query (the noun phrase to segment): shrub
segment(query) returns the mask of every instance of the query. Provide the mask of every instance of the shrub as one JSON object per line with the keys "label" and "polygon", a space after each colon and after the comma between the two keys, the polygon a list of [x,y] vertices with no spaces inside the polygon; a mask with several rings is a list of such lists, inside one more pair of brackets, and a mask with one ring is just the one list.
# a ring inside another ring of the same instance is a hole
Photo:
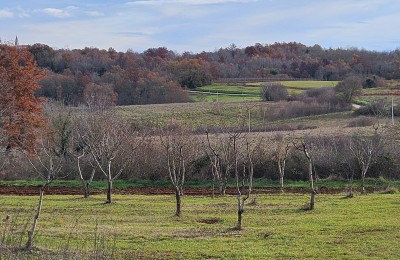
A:
{"label": "shrub", "polygon": [[381,193],[384,194],[395,194],[399,192],[397,188],[395,187],[389,186]]}
{"label": "shrub", "polygon": [[381,116],[388,115],[389,113],[390,108],[385,100],[378,100],[366,106],[363,106],[356,110],[355,111],[354,113],[357,115],[364,115]]}
{"label": "shrub", "polygon": [[286,87],[281,84],[277,83],[267,83],[262,86],[262,96],[263,100],[268,101],[275,101],[286,100],[288,96],[288,92]]}
{"label": "shrub", "polygon": [[362,78],[361,78],[357,76],[349,76],[342,81],[338,83],[335,89],[337,95],[341,101],[341,102],[349,104],[352,103],[357,96],[361,95],[362,87]]}
{"label": "shrub", "polygon": [[378,76],[374,75],[371,76],[366,78],[365,78],[362,84],[363,88],[372,88],[383,87],[385,84],[383,79]]}
{"label": "shrub", "polygon": [[329,103],[335,105],[338,103],[337,97],[336,96],[334,87],[319,87],[321,88],[316,88],[310,89],[305,91],[303,95],[305,99],[310,98],[312,98],[319,103]]}
{"label": "shrub", "polygon": [[372,118],[365,116],[361,116],[349,122],[347,126],[350,127],[361,127],[370,126],[374,124],[375,120]]}

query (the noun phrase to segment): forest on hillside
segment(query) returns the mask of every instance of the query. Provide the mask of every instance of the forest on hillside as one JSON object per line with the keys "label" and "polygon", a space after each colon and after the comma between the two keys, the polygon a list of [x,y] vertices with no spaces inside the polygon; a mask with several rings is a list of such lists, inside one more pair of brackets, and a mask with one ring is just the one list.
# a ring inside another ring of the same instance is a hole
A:
{"label": "forest on hillside", "polygon": [[105,50],[92,47],[71,50],[63,49],[54,49],[44,44],[34,44],[27,47],[41,69],[45,69],[46,75],[40,82],[41,88],[37,91],[37,95],[47,98],[63,101],[67,105],[77,105],[100,101],[105,104],[120,105],[186,102],[190,101],[186,90],[210,84],[214,81],[219,80],[246,78],[258,79],[262,81],[273,80],[309,79],[320,80],[342,80],[351,75],[362,76],[365,80],[365,87],[373,87],[379,79],[400,79],[400,49],[389,52],[380,52],[354,48],[346,49],[325,49],[318,45],[310,46],[294,42],[289,43],[257,44],[243,48],[239,48],[233,44],[225,48],[221,48],[212,52],[190,53],[192,52],[177,53],[164,47],[150,48],[142,53],[138,53],[132,50],[124,52],[119,52],[112,48]]}

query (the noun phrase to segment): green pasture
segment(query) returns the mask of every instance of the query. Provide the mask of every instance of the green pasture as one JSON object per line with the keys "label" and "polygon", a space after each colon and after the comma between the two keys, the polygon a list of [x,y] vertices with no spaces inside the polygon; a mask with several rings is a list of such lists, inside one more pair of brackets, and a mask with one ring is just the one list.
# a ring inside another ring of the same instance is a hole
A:
{"label": "green pasture", "polygon": [[[328,81],[308,80],[296,80],[292,81],[281,81],[269,82],[272,83],[278,83],[288,87],[304,89],[316,88],[329,86],[332,87],[336,86],[339,81]],[[251,82],[247,83],[243,83],[247,86],[251,86],[254,87],[258,86],[258,87],[264,84],[269,83],[267,82]]]}
{"label": "green pasture", "polygon": [[258,96],[261,94],[261,90],[259,86],[235,86],[227,85],[217,84],[215,85],[209,85],[200,87],[196,89],[196,90],[204,92],[215,93],[235,94],[240,96],[241,95],[249,95]]}
{"label": "green pasture", "polygon": [[289,96],[290,95],[298,95],[307,90],[315,88],[326,87],[333,87],[337,85],[338,81],[281,81],[277,83],[279,83],[287,87]]}
{"label": "green pasture", "polygon": [[[171,183],[168,179],[160,180],[137,179],[131,180],[120,180],[118,179],[112,182],[114,190],[132,188],[146,188],[150,187],[155,188],[172,188]],[[368,189],[384,190],[388,187],[394,187],[400,189],[400,181],[381,178],[376,179],[372,178],[366,178],[365,184]],[[43,180],[37,179],[30,179],[28,180],[0,180],[0,186],[12,186],[16,188],[26,186],[35,187],[39,187],[43,185]],[[332,189],[340,189],[344,190],[347,186],[347,181],[343,180],[320,179],[316,184],[317,186]],[[262,178],[255,178],[253,181],[253,186],[255,189],[276,188],[278,189],[279,185],[279,181]],[[80,180],[54,180],[51,184],[52,187],[81,188],[82,185]],[[207,188],[211,190],[212,184],[210,180],[187,180],[185,183],[185,187],[192,188]],[[309,183],[306,181],[285,180],[285,188],[299,188],[305,190],[309,188]],[[104,180],[94,180],[90,186],[93,189],[107,190],[107,182]],[[353,186],[356,190],[361,188],[361,180],[354,180]],[[233,178],[228,181],[228,187],[235,187],[235,182]]]}
{"label": "green pasture", "polygon": [[[234,84],[222,83],[217,83],[210,85],[199,87],[195,89],[196,93],[190,93],[190,95],[194,101],[198,102],[199,101],[213,102],[238,101],[261,100],[261,85],[269,83],[263,82],[249,82],[247,83]],[[288,88],[288,93],[292,95],[295,94],[300,94],[304,91],[309,89],[330,86],[332,87],[337,85],[338,81],[280,81],[278,82],[270,82],[273,83],[280,83]],[[218,98],[216,98],[216,94],[218,94]]]}
{"label": "green pasture", "polygon": [[9,221],[0,221],[0,259],[31,259],[172,259],[398,259],[400,255],[400,248],[398,244],[400,237],[400,226],[398,220],[400,212],[400,194],[374,194],[364,195],[356,194],[354,198],[345,199],[344,194],[332,195],[316,195],[316,208],[313,212],[300,209],[309,201],[309,195],[297,194],[281,194],[275,195],[253,194],[257,199],[257,204],[245,206],[243,222],[244,230],[239,231],[232,229],[236,224],[236,196],[228,196],[212,198],[201,196],[183,196],[183,215],[179,218],[174,216],[175,200],[173,195],[155,196],[137,195],[114,195],[114,204],[108,205],[104,204],[104,195],[98,195],[85,199],[80,196],[45,196],[41,215],[39,219],[35,241],[36,248],[32,253],[16,250],[12,247],[19,243],[24,244],[26,238],[25,225],[31,222],[38,197],[0,196],[0,216],[10,215]]}
{"label": "green pasture", "polygon": [[205,92],[199,93],[200,92],[194,93],[193,92],[189,94],[190,98],[195,102],[230,102],[251,101],[261,101],[261,97],[260,94],[256,95],[247,95],[237,94],[233,95],[221,93],[209,93]]}
{"label": "green pasture", "polygon": [[294,88],[302,89],[305,90],[314,88],[325,87],[333,87],[337,85],[339,81],[280,81],[277,83],[279,83],[287,87]]}

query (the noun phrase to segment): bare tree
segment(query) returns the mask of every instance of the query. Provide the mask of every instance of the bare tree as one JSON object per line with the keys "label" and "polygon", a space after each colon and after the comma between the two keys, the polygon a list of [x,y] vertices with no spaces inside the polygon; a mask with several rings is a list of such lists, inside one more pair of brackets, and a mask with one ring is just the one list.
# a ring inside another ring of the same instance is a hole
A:
{"label": "bare tree", "polygon": [[211,136],[207,130],[206,135],[206,140],[203,140],[203,147],[210,161],[212,170],[213,178],[218,184],[219,188],[219,193],[225,196],[227,185],[228,179],[233,168],[233,163],[232,156],[233,158],[232,143],[233,139],[229,137],[231,133],[226,129],[222,133]]}
{"label": "bare tree", "polygon": [[176,125],[170,125],[160,130],[160,140],[165,152],[167,161],[167,166],[168,172],[171,182],[174,187],[175,191],[176,203],[176,216],[181,216],[181,198],[183,194],[183,186],[185,182],[185,178],[187,169],[187,162],[190,155],[190,150],[193,146],[192,140],[189,134],[184,130],[182,126]]}
{"label": "bare tree", "polygon": [[89,159],[89,163],[92,169],[90,174],[85,179],[85,175],[83,171],[81,163],[89,154],[88,147],[84,147],[86,146],[82,144],[77,144],[77,145],[73,151],[71,151],[71,154],[77,159],[78,176],[82,184],[82,186],[84,194],[83,194],[86,199],[90,196],[90,185],[92,182],[95,175],[96,170],[96,166],[91,162],[93,161]]}
{"label": "bare tree", "polygon": [[365,187],[365,178],[369,168],[372,163],[376,158],[382,143],[382,139],[380,134],[376,132],[371,136],[362,135],[359,131],[352,136],[350,140],[349,147],[357,161],[359,167],[361,171],[362,189],[363,194],[366,192]]}
{"label": "bare tree", "polygon": [[[92,157],[94,162],[98,169],[107,179],[107,196],[106,203],[110,204],[112,201],[111,197],[112,193],[112,187],[113,181],[119,177],[125,169],[130,161],[130,152],[134,151],[139,145],[141,140],[138,138],[137,131],[132,131],[127,123],[120,119],[117,115],[110,112],[103,112],[101,113],[93,113],[86,119],[81,119],[81,124],[78,131],[80,138]],[[119,164],[115,162],[119,160]]]}
{"label": "bare tree", "polygon": [[343,163],[345,168],[345,174],[347,181],[347,192],[346,197],[351,199],[354,195],[353,188],[354,178],[358,162],[357,161],[350,150],[348,152],[349,148],[347,148],[346,151],[342,151],[339,156],[339,157]]}
{"label": "bare tree", "polygon": [[218,182],[219,186],[219,190],[220,194],[224,193],[226,189],[226,177],[224,180],[223,177],[222,158],[219,150],[211,144],[209,133],[210,132],[206,131],[206,140],[207,141],[203,140],[202,141],[203,148],[210,162],[211,167],[212,179],[212,198],[214,198],[215,188],[214,188],[216,180]]}
{"label": "bare tree", "polygon": [[298,150],[302,152],[306,158],[308,162],[308,179],[310,187],[310,194],[311,192],[310,202],[308,207],[309,211],[314,209],[315,201],[315,196],[317,192],[315,187],[314,184],[314,179],[315,177],[313,173],[313,161],[311,153],[312,146],[311,142],[305,139],[301,139],[296,142],[294,140],[293,145],[297,150]]}
{"label": "bare tree", "polygon": [[284,178],[286,165],[286,161],[292,148],[292,145],[283,138],[279,138],[275,141],[277,141],[277,143],[273,152],[272,160],[273,160],[277,163],[279,175],[279,181],[280,189],[283,194],[284,190]]}
{"label": "bare tree", "polygon": [[[237,224],[236,229],[241,231],[242,227],[242,216],[244,212],[245,201],[249,198],[252,192],[253,183],[254,165],[253,158],[255,151],[259,148],[260,142],[254,137],[252,142],[250,135],[243,135],[239,132],[236,133],[231,133],[230,136],[232,140],[234,167],[236,187],[236,192],[238,211],[237,220]],[[241,160],[243,169],[241,172],[239,168]],[[241,141],[243,147],[239,147]],[[242,151],[242,156],[239,155]],[[256,144],[253,142],[259,142]]]}
{"label": "bare tree", "polygon": [[59,117],[52,118],[50,127],[42,137],[40,140],[40,145],[33,150],[33,154],[27,154],[27,158],[40,179],[44,180],[44,184],[40,187],[38,204],[31,228],[28,233],[28,237],[26,247],[28,249],[32,248],[37,222],[41,212],[44,193],[47,187],[56,179],[60,177],[61,171],[67,160],[67,156],[66,149],[69,137],[68,119],[59,114]]}

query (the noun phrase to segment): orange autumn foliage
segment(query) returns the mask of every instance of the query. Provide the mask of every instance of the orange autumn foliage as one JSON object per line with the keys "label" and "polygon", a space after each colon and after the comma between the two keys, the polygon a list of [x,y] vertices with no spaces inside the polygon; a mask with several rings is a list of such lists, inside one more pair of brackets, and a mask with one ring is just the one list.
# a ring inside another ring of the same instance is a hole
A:
{"label": "orange autumn foliage", "polygon": [[28,49],[2,44],[0,46],[0,128],[3,137],[0,145],[8,149],[21,148],[32,152],[37,138],[37,131],[39,127],[43,126],[44,122],[42,114],[42,107],[43,99],[35,97],[35,92],[39,87],[38,80],[44,77],[44,72],[38,68]]}

